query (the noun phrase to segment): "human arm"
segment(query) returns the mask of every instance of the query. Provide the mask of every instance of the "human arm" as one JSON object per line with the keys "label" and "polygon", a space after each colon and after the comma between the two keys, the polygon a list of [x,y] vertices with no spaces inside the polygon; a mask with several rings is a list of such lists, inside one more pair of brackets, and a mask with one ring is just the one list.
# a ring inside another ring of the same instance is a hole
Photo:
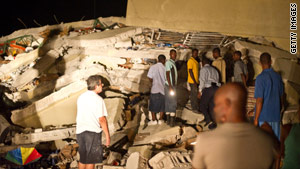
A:
{"label": "human arm", "polygon": [[174,89],[173,88],[170,78],[170,71],[166,71],[166,78],[169,85],[169,89],[170,91]]}
{"label": "human arm", "polygon": [[203,67],[200,71],[199,82],[199,87],[198,96],[199,100],[202,94],[202,90],[203,90],[205,86],[204,84],[207,79],[208,73],[206,69],[204,68]]}
{"label": "human arm", "polygon": [[257,126],[258,126],[258,121],[260,114],[262,110],[263,102],[263,98],[256,98],[256,108],[254,121],[254,125]]}
{"label": "human arm", "polygon": [[192,69],[189,69],[189,73],[194,83],[194,85],[197,85],[196,79],[193,73]]}
{"label": "human arm", "polygon": [[101,127],[105,134],[106,138],[106,146],[109,146],[110,144],[110,136],[108,127],[107,122],[106,116],[103,116],[99,118],[99,122]]}
{"label": "human arm", "polygon": [[258,120],[263,107],[264,90],[264,78],[263,80],[262,76],[258,76],[256,79],[255,83],[255,87],[254,98],[256,98],[255,113],[254,121],[254,125],[258,126]]}
{"label": "human arm", "polygon": [[242,73],[240,74],[241,76],[241,78],[243,82],[243,84],[247,89],[247,76]]}

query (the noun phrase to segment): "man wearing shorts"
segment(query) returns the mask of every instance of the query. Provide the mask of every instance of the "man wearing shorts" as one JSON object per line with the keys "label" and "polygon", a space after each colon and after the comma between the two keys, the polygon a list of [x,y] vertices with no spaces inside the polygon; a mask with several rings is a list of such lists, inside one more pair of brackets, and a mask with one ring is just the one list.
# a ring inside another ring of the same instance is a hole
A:
{"label": "man wearing shorts", "polygon": [[79,169],[94,169],[96,163],[102,163],[103,154],[102,141],[101,142],[102,135],[102,131],[104,131],[106,138],[106,146],[109,146],[110,142],[110,137],[106,118],[107,112],[105,104],[103,99],[98,94],[102,92],[102,87],[103,85],[101,81],[101,76],[97,75],[92,75],[87,80],[88,91],[80,95],[77,101],[77,116],[76,121],[77,125],[76,130],[77,137],[77,141],[79,145],[79,153],[80,157],[79,164]]}
{"label": "man wearing shorts", "polygon": [[[166,57],[163,55],[159,55],[158,58],[158,63],[150,67],[147,76],[150,80],[152,83],[150,98],[149,111],[151,112],[152,116],[152,121],[149,122],[148,125],[152,125],[161,124],[163,123],[163,115],[165,108],[165,93],[164,88],[166,77],[164,63],[165,65]],[[157,121],[156,117],[156,113],[160,113],[160,118],[158,122]]]}

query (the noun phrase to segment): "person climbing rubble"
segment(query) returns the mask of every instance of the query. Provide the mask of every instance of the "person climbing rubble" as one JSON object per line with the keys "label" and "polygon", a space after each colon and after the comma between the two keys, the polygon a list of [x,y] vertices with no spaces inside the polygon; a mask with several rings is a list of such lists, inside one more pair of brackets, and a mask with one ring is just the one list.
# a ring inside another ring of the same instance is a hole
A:
{"label": "person climbing rubble", "polygon": [[166,73],[165,92],[165,108],[167,123],[168,125],[173,126],[175,125],[177,103],[176,88],[178,76],[177,74],[177,70],[175,62],[177,54],[176,50],[172,49],[171,51],[170,49],[170,59],[166,62],[165,67]]}
{"label": "person climbing rubble", "polygon": [[101,76],[97,75],[92,75],[87,80],[88,91],[80,95],[77,101],[76,134],[77,140],[79,147],[78,151],[80,156],[79,165],[78,164],[79,169],[93,169],[96,163],[102,163],[103,159],[102,135],[102,131],[104,131],[106,138],[106,146],[110,146],[110,136],[106,118],[107,112],[105,104],[103,99],[98,94],[102,92],[103,83],[101,81]]}
{"label": "person climbing rubble", "polygon": [[[150,111],[152,116],[152,120],[147,124],[149,125],[163,124],[163,118],[165,107],[165,93],[164,86],[166,78],[165,70],[165,66],[166,57],[163,55],[159,55],[158,58],[158,63],[150,67],[147,76],[150,80],[152,84],[151,89],[150,100],[149,107],[149,111]],[[159,120],[155,117],[157,113],[160,113],[160,117]]]}

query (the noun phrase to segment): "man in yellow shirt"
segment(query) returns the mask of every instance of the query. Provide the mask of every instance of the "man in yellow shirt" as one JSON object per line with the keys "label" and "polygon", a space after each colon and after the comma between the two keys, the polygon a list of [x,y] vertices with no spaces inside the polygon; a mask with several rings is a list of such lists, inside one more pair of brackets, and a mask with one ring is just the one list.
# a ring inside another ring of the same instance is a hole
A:
{"label": "man in yellow shirt", "polygon": [[198,112],[199,107],[198,106],[198,100],[197,95],[198,91],[199,77],[199,64],[197,60],[196,59],[198,56],[198,49],[193,49],[192,52],[192,57],[188,60],[187,64],[188,74],[188,82],[190,86],[191,90],[190,95],[191,104],[192,108],[193,111]]}
{"label": "man in yellow shirt", "polygon": [[226,82],[226,63],[222,57],[221,57],[220,53],[220,49],[218,48],[214,48],[213,51],[213,56],[215,60],[213,61],[212,65],[219,71],[221,78],[220,78],[222,83],[225,84]]}

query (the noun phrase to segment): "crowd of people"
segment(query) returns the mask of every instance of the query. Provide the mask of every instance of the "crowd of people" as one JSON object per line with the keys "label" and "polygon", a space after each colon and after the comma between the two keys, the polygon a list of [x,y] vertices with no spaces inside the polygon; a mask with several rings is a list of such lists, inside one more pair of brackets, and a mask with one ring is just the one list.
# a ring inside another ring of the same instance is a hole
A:
{"label": "crowd of people", "polygon": [[[193,168],[220,168],[224,169],[247,168],[279,168],[280,164],[280,159],[284,156],[285,152],[289,152],[284,161],[285,161],[283,168],[300,168],[300,149],[294,149],[290,147],[299,145],[300,141],[300,136],[299,125],[293,125],[293,127],[281,127],[281,119],[284,108],[284,85],[281,76],[271,68],[272,61],[270,53],[262,53],[260,57],[260,63],[263,71],[255,79],[249,79],[249,67],[242,59],[242,53],[239,51],[234,51],[232,57],[233,63],[233,77],[227,77],[226,61],[222,58],[219,47],[212,50],[214,61],[212,61],[205,56],[199,57],[199,52],[196,48],[192,50],[192,54],[187,63],[187,83],[190,90],[190,96],[191,110],[195,113],[203,113],[205,125],[212,131],[198,135],[193,161]],[[170,60],[166,61],[166,57],[163,55],[158,56],[158,63],[152,66],[148,72],[148,76],[152,83],[149,110],[152,114],[152,121],[148,124],[163,124],[165,114],[167,123],[173,126],[174,124],[176,108],[176,99],[177,71],[175,62],[176,58],[176,50],[170,50]],[[255,80],[255,95],[256,103],[254,113],[254,119],[250,122],[246,112],[247,96],[247,89],[249,82]],[[281,138],[281,128],[284,134]],[[291,133],[288,138],[286,134]],[[287,151],[283,151],[286,146]],[[287,137],[287,141],[283,140]]]}
{"label": "crowd of people", "polygon": [[[199,51],[196,49],[192,49],[192,55],[187,63],[187,82],[190,88],[190,92],[191,108],[194,113],[203,113],[205,125],[212,131],[199,134],[194,148],[194,152],[192,164],[195,169],[259,169],[280,168],[280,161],[284,157],[282,169],[300,169],[300,123],[289,125],[281,125],[281,120],[284,107],[284,85],[280,75],[273,70],[271,66],[272,62],[271,55],[267,53],[260,54],[260,63],[263,71],[255,78],[255,92],[256,104],[254,112],[254,122],[249,122],[246,112],[247,96],[247,82],[249,78],[247,65],[241,59],[241,52],[236,50],[233,54],[234,68],[232,81],[228,81],[226,70],[226,63],[222,57],[219,48],[214,48],[213,53],[214,61],[212,62],[204,56],[200,60],[198,55]],[[88,91],[80,95],[77,101],[77,116],[76,121],[77,125],[76,130],[80,158],[79,165],[79,169],[90,168],[94,168],[95,164],[102,162],[103,149],[101,139],[103,130],[106,140],[106,146],[110,145],[110,136],[106,118],[107,112],[103,99],[99,95],[102,91],[103,84],[99,75],[92,75],[87,80]],[[159,125],[166,121],[168,125],[175,126],[175,119],[178,95],[176,91],[178,76],[176,65],[176,50],[171,49],[169,61],[164,55],[158,55],[158,62],[149,69],[147,76],[152,83],[149,104],[149,110],[153,116],[148,125]],[[300,107],[298,113],[300,122]]]}

